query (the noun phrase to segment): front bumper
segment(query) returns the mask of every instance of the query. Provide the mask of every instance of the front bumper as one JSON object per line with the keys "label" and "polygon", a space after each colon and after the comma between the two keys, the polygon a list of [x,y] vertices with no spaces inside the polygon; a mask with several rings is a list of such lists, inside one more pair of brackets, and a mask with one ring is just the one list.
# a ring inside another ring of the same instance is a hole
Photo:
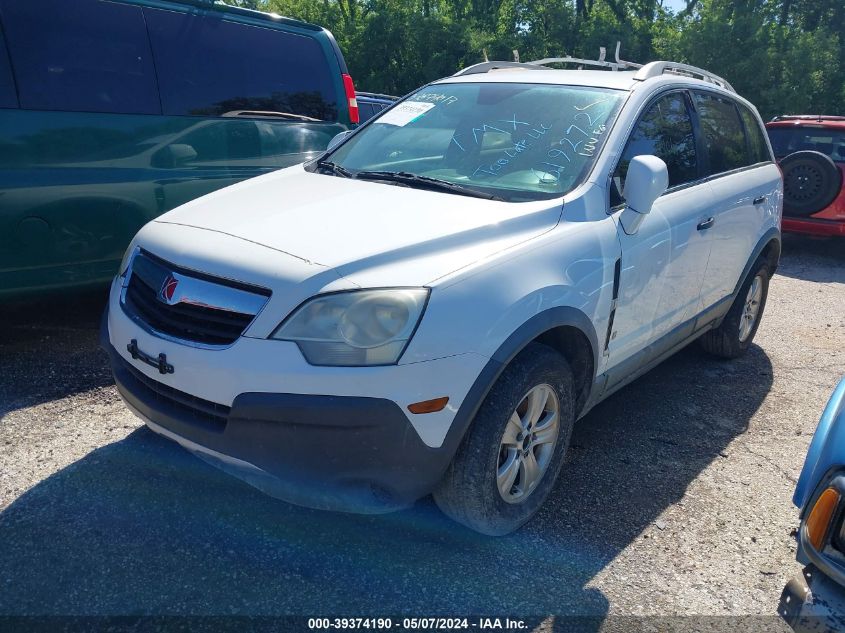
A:
{"label": "front bumper", "polygon": [[211,403],[157,383],[143,374],[125,360],[108,344],[116,386],[127,405],[155,431],[176,441],[195,454],[273,496],[304,506],[354,512],[381,512],[408,505],[434,488],[451,460],[453,450],[425,446],[401,410],[393,401],[363,397],[269,393],[241,393],[229,408]]}
{"label": "front bumper", "polygon": [[845,589],[811,565],[803,569],[803,576],[791,579],[782,592],[778,612],[796,633],[831,633],[845,630]]}
{"label": "front bumper", "polygon": [[[330,367],[322,381],[323,393],[267,391],[267,374],[256,374],[268,361],[255,355],[258,340],[243,340],[251,354],[230,350],[200,350],[153,338],[128,319],[113,297],[110,308],[103,316],[100,343],[109,355],[117,388],[125,403],[155,431],[177,442],[195,454],[273,496],[307,507],[355,512],[382,512],[405,506],[432,491],[447,468],[460,441],[465,422],[454,424],[457,405],[466,398],[449,369],[455,358],[390,368],[375,368],[371,375],[357,367],[359,395],[341,392],[332,378],[340,373]],[[440,413],[415,416],[414,423],[395,400],[372,396],[379,382],[384,394],[409,389],[451,396],[450,407]],[[129,341],[137,338],[139,348],[154,354],[164,352],[175,367],[175,374],[160,375],[157,370],[140,361],[134,361],[126,348]],[[435,447],[420,430],[426,423],[437,429],[448,415],[447,431]],[[293,370],[281,368],[271,375],[281,384],[297,387]],[[384,374],[389,369],[396,370],[401,388],[394,389]],[[469,386],[473,381],[473,364],[461,367]],[[206,390],[213,381],[219,396],[211,400]],[[265,340],[264,357],[268,348],[275,355],[279,347]],[[264,380],[256,388],[248,389],[255,376]],[[192,388],[205,381],[206,392]],[[449,391],[440,390],[451,379]],[[314,383],[315,374],[303,378]]]}

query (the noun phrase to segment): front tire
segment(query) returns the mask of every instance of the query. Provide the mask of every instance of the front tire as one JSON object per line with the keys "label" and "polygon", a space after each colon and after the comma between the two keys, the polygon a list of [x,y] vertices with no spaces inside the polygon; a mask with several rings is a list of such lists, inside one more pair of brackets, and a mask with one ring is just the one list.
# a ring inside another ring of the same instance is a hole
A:
{"label": "front tire", "polygon": [[723,358],[732,359],[743,355],[751,345],[762,318],[767,298],[771,273],[765,259],[760,258],[756,262],[740,289],[729,311],[720,326],[707,332],[699,339],[701,347],[710,354]]}
{"label": "front tire", "polygon": [[532,342],[505,369],[483,402],[448,470],[433,495],[438,506],[447,516],[483,534],[498,536],[514,531],[534,515],[552,490],[565,456],[574,423],[574,395],[572,373],[565,358],[548,346]]}

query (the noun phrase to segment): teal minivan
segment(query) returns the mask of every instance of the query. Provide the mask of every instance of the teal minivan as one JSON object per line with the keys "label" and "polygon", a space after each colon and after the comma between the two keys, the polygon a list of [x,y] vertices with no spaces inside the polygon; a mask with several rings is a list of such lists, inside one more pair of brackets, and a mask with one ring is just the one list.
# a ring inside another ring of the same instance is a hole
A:
{"label": "teal minivan", "polygon": [[313,158],[323,150],[333,136],[359,122],[354,89],[342,55],[332,35],[324,28],[270,14],[231,7],[207,0],[0,0],[0,299],[57,288],[73,288],[104,283],[114,275],[129,240],[148,220],[192,199],[241,180]]}

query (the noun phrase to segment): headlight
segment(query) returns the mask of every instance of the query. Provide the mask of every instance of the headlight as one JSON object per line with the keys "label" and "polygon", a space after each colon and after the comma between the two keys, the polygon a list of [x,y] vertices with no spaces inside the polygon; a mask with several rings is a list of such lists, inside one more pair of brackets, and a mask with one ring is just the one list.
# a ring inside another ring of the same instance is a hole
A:
{"label": "headlight", "polygon": [[129,265],[130,260],[136,249],[137,248],[135,242],[133,241],[126,250],[124,254],[118,270],[118,276],[121,277],[125,276]]}
{"label": "headlight", "polygon": [[271,338],[296,342],[308,362],[313,365],[346,366],[384,365],[396,363],[407,345],[421,317],[429,292],[427,288],[398,288],[342,292],[315,297],[304,304],[278,327]]}

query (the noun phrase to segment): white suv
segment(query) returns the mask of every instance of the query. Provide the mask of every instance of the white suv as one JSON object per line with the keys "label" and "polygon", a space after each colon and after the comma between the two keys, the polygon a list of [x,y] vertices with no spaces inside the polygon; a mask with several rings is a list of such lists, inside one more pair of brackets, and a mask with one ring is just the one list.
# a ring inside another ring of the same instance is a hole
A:
{"label": "white suv", "polygon": [[112,290],[102,334],[121,396],[151,429],[275,496],[313,507],[372,513],[402,506],[432,492],[442,511],[475,530],[496,535],[514,530],[534,514],[556,482],[575,421],[606,397],[695,339],[716,356],[735,357],[747,350],[759,325],[771,276],[779,260],[782,182],[758,113],[722,79],[695,68],[659,61],[631,70],[565,70],[508,62],[480,64],[416,91],[357,130],[336,140],[321,159],[242,182],[177,208],[144,226],[130,246]]}

